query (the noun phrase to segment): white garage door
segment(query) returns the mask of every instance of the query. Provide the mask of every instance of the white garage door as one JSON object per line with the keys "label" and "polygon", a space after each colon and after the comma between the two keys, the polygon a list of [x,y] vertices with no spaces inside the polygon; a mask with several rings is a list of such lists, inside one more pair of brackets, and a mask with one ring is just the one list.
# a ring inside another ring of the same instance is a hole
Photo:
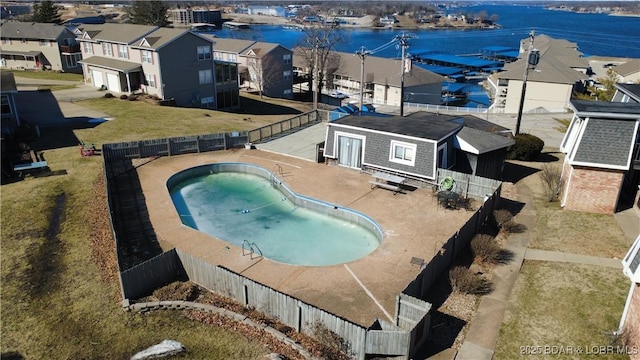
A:
{"label": "white garage door", "polygon": [[97,70],[92,70],[91,72],[93,84],[94,87],[100,88],[104,84],[102,72]]}
{"label": "white garage door", "polygon": [[108,89],[111,91],[117,92],[121,92],[120,82],[119,80],[119,76],[115,74],[107,74],[108,85]]}

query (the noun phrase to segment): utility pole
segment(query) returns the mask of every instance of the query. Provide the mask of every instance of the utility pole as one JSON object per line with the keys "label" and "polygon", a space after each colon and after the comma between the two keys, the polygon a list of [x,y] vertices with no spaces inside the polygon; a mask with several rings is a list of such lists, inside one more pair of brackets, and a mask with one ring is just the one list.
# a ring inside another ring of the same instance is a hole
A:
{"label": "utility pole", "polygon": [[316,36],[315,42],[314,53],[314,67],[312,84],[313,88],[313,109],[316,110],[318,109],[318,84],[317,86],[318,78],[318,54],[319,44],[319,40]]}
{"label": "utility pole", "polygon": [[535,31],[532,30],[529,36],[530,40],[523,77],[523,82],[516,123],[515,135],[518,135],[520,132],[520,128],[522,117],[524,103],[526,92],[526,87],[528,76],[529,71],[537,65],[539,60],[539,54],[537,50],[533,49],[535,35]]}
{"label": "utility pole", "polygon": [[415,37],[413,34],[408,34],[403,32],[395,37],[394,40],[399,41],[402,50],[401,57],[402,65],[400,97],[401,97],[400,106],[400,116],[404,116],[404,80],[406,69],[406,58],[405,60],[406,53],[406,49],[408,45],[407,39]]}
{"label": "utility pole", "polygon": [[360,108],[359,112],[361,116],[362,114],[364,91],[365,84],[364,83],[364,61],[366,57],[369,53],[369,51],[365,50],[365,46],[362,46],[360,50],[355,53],[360,57],[361,61],[361,68],[360,87],[359,102]]}

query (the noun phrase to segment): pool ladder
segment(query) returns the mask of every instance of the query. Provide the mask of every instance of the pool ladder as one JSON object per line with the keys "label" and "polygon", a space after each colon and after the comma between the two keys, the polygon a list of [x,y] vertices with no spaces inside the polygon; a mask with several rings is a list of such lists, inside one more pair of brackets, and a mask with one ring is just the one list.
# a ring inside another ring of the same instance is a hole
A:
{"label": "pool ladder", "polygon": [[255,242],[253,243],[249,243],[248,240],[243,240],[242,249],[242,256],[250,255],[250,259],[253,260],[254,258],[254,254],[258,254],[260,255],[255,257],[263,257],[262,251],[260,249]]}
{"label": "pool ladder", "polygon": [[277,175],[281,178],[283,178],[283,172],[282,168],[279,164],[275,164],[273,173],[271,175],[271,183],[273,187],[277,187],[275,186],[281,184],[281,182],[276,175]]}

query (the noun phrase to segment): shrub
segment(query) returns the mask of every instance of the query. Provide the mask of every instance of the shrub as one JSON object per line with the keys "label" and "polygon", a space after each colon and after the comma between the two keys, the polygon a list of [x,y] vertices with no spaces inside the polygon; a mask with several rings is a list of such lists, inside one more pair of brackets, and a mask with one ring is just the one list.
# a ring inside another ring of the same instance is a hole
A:
{"label": "shrub", "polygon": [[128,100],[132,101],[136,101],[137,99],[137,95],[130,95],[128,98]]}
{"label": "shrub", "polygon": [[509,210],[505,209],[497,209],[499,210],[494,210],[493,215],[493,217],[495,221],[497,226],[501,229],[505,229],[506,225],[512,221],[513,217],[512,213]]}
{"label": "shrub", "polygon": [[127,100],[128,98],[129,97],[125,94],[124,94],[120,96],[120,99],[123,100]]}
{"label": "shrub", "polygon": [[492,290],[492,283],[479,275],[472,272],[467,268],[462,266],[455,266],[449,272],[449,280],[453,291],[466,294],[479,295],[484,295],[490,293]]}
{"label": "shrub", "polygon": [[558,200],[563,184],[560,167],[556,166],[553,166],[549,164],[542,165],[541,173],[539,174],[543,184],[544,192],[546,197],[549,202],[553,202]]}
{"label": "shrub", "polygon": [[544,147],[544,141],[537,137],[533,135],[522,133],[514,136],[515,144],[510,147],[507,153],[507,159],[530,161],[535,159],[539,156],[541,152]]}
{"label": "shrub", "polygon": [[344,340],[344,339],[334,332],[330,330],[323,324],[319,322],[314,323],[312,328],[313,332],[313,336],[318,342],[320,348],[316,349],[321,353],[323,358],[340,360],[344,359],[345,360],[350,359],[351,352],[349,343]]}
{"label": "shrub", "polygon": [[104,96],[106,98],[114,98],[114,95],[110,93],[105,93]]}
{"label": "shrub", "polygon": [[475,258],[478,258],[481,262],[490,263],[497,263],[500,259],[501,251],[500,247],[492,236],[487,234],[478,234],[473,237],[470,244],[472,252]]}

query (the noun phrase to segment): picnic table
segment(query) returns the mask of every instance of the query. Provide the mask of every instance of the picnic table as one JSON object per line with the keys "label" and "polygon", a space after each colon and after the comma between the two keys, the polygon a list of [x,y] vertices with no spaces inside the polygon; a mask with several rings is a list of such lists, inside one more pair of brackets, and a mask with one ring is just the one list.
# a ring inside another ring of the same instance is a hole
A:
{"label": "picnic table", "polygon": [[401,186],[406,182],[406,178],[400,176],[382,172],[376,172],[371,176],[375,179],[368,182],[371,184],[372,189],[378,187],[387,189],[392,190],[394,195],[401,191]]}

